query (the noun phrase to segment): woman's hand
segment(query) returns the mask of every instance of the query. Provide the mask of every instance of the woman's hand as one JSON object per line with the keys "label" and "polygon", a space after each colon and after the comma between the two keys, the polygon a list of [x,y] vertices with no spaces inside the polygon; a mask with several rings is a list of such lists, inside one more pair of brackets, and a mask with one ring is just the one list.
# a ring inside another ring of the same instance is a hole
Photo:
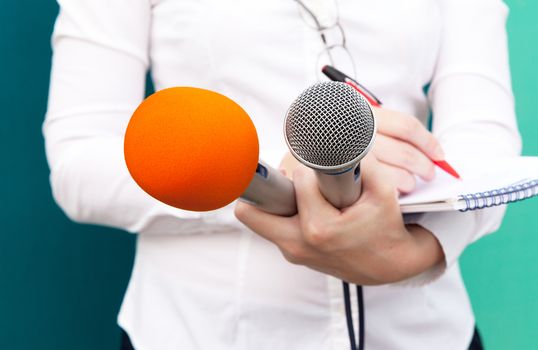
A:
{"label": "woman's hand", "polygon": [[[415,174],[427,181],[433,180],[435,167],[431,159],[436,160],[444,160],[444,153],[438,141],[420,122],[417,118],[401,113],[382,108],[374,108],[377,124],[377,134],[374,146],[371,152],[375,155],[384,171],[385,179],[391,183],[402,193],[409,193],[415,189]],[[294,170],[300,163],[288,152],[283,159],[279,168],[290,177]]]}
{"label": "woman's hand", "polygon": [[373,108],[378,127],[378,132],[372,151],[381,164],[390,180],[400,192],[409,193],[415,189],[415,174],[427,181],[432,180],[434,176],[435,165],[432,160],[443,160],[445,155],[438,141],[422,124],[418,119],[412,116],[383,108]]}
{"label": "woman's hand", "polygon": [[358,202],[342,211],[335,208],[325,200],[319,190],[315,174],[309,169],[300,166],[292,173],[296,191],[299,214],[293,217],[281,217],[265,213],[247,204],[239,202],[236,208],[236,217],[251,229],[278,246],[287,260],[296,264],[300,264],[356,284],[373,285],[395,282],[417,275],[443,260],[443,252],[436,238],[428,231],[418,226],[405,226],[400,212],[395,187],[383,180],[382,167],[372,156],[365,158],[362,168],[363,192]]}

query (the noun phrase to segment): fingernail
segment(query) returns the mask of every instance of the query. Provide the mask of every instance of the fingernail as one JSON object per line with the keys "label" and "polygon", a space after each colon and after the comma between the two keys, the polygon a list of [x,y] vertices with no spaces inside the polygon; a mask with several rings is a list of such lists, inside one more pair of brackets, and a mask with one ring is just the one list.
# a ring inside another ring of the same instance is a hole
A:
{"label": "fingernail", "polygon": [[435,149],[433,153],[434,159],[435,160],[443,160],[445,159],[445,155],[443,150],[441,146],[439,144]]}

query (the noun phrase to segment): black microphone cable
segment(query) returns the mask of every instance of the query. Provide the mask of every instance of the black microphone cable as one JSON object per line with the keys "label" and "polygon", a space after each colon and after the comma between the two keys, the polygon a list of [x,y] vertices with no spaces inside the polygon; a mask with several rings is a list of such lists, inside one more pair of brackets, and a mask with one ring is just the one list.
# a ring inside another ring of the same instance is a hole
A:
{"label": "black microphone cable", "polygon": [[356,285],[357,294],[358,308],[358,323],[359,321],[358,330],[358,350],[364,350],[365,334],[365,313],[363,293],[363,289],[361,285]]}
{"label": "black microphone cable", "polygon": [[353,323],[351,303],[350,292],[350,287],[348,282],[343,281],[344,307],[345,307],[346,321],[348,330],[348,334],[350,342],[350,346],[351,350],[364,350],[365,334],[365,325],[364,308],[363,291],[362,286],[356,285],[358,308],[358,343],[356,340],[354,327]]}

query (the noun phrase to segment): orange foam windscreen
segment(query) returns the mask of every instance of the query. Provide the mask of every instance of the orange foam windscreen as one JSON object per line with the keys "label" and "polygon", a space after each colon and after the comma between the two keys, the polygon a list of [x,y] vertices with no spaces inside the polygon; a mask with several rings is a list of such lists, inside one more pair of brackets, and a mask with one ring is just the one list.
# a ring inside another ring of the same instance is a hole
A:
{"label": "orange foam windscreen", "polygon": [[141,188],[156,199],[177,208],[193,211],[206,211],[221,208],[239,197],[247,188],[255,173],[259,155],[259,143],[255,127],[247,114],[237,103],[218,93],[202,89],[189,87],[176,87],[162,90],[150,96],[136,109],[127,127],[124,143],[124,153],[127,166],[132,177]]}

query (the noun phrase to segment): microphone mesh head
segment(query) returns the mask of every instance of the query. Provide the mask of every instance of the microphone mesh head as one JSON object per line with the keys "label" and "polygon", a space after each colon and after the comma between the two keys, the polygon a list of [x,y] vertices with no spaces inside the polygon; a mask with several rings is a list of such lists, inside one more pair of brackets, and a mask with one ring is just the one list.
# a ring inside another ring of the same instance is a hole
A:
{"label": "microphone mesh head", "polygon": [[369,149],[375,135],[375,120],[371,108],[363,96],[347,84],[339,82],[322,82],[311,86],[307,89],[293,102],[288,111],[285,123],[285,138],[292,152],[300,160],[320,169],[335,169],[351,165],[355,161],[359,161]]}

